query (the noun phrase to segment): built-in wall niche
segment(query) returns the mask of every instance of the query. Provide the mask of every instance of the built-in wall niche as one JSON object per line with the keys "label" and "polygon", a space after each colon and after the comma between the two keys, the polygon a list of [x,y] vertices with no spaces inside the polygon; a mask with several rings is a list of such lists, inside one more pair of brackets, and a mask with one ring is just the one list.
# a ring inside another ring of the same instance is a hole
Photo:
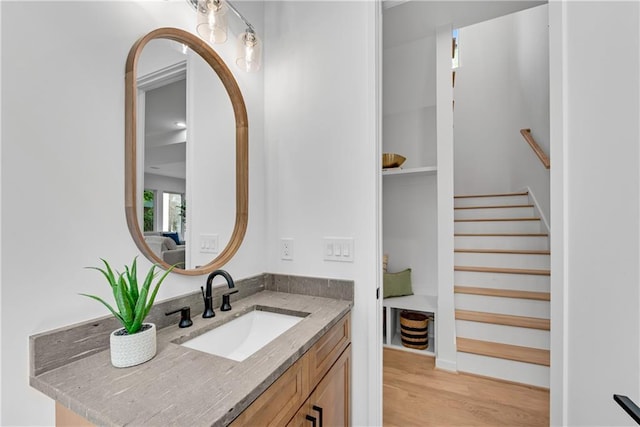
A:
{"label": "built-in wall niche", "polygon": [[436,175],[412,174],[410,175],[385,176],[383,180],[383,252],[388,255],[388,272],[397,272],[408,268],[412,268],[412,285],[414,294],[431,295],[437,295],[438,274],[437,261],[437,226]]}
{"label": "built-in wall niche", "polygon": [[396,45],[384,47],[383,56],[383,152],[391,152],[403,155],[407,160],[402,166],[402,170],[411,170],[436,167],[436,69],[435,65],[436,43],[435,37],[427,37]]}
{"label": "built-in wall niche", "polygon": [[[384,45],[383,56],[383,152],[396,153],[407,158],[402,167],[383,170],[382,208],[383,238],[383,252],[388,255],[387,270],[395,273],[411,267],[413,295],[387,298],[383,302],[385,317],[384,345],[431,354],[435,353],[435,323],[437,316],[438,272],[437,147],[436,126],[436,35],[393,45]],[[409,349],[402,345],[399,318],[400,312],[405,309],[425,313],[432,319],[429,326],[429,348],[422,350]]]}

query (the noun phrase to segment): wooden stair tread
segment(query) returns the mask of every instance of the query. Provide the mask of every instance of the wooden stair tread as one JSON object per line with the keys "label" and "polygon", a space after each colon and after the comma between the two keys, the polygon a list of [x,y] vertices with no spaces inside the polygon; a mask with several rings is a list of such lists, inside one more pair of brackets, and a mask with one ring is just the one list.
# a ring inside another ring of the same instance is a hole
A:
{"label": "wooden stair tread", "polygon": [[454,207],[454,209],[464,210],[475,209],[489,209],[522,208],[532,208],[535,206],[532,204],[527,204],[523,205],[507,205],[485,206],[473,206],[465,207],[467,206],[459,207]]}
{"label": "wooden stair tread", "polygon": [[463,219],[455,219],[454,222],[500,222],[502,221],[507,222],[530,221],[540,221],[540,217],[525,217],[523,218],[485,218]]}
{"label": "wooden stair tread", "polygon": [[491,194],[469,195],[454,195],[454,199],[457,198],[472,198],[493,197],[499,197],[520,196],[524,196],[528,195],[528,192],[520,192],[516,193],[507,193]]}
{"label": "wooden stair tread", "polygon": [[456,320],[464,320],[484,323],[488,323],[501,325],[543,330],[550,330],[550,320],[548,319],[511,315],[473,311],[469,310],[455,310],[455,316]]}
{"label": "wooden stair tread", "polygon": [[492,288],[475,287],[455,285],[454,288],[454,293],[487,296],[514,298],[535,300],[542,301],[550,301],[550,293],[546,292],[537,292],[516,290]]}
{"label": "wooden stair tread", "polygon": [[506,344],[463,338],[457,338],[457,350],[461,352],[469,353],[510,360],[541,365],[546,366],[550,366],[550,354],[549,350],[518,346]]}
{"label": "wooden stair tread", "polygon": [[454,266],[454,271],[480,272],[493,273],[516,274],[536,275],[543,276],[550,276],[550,270],[546,269],[524,269],[510,268],[494,267],[472,266]]}
{"label": "wooden stair tread", "polygon": [[468,249],[458,248],[453,250],[454,252],[463,253],[472,253],[495,254],[510,254],[533,255],[550,255],[550,250],[531,250],[509,249]]}
{"label": "wooden stair tread", "polygon": [[459,236],[472,237],[476,236],[491,237],[548,237],[548,233],[454,233],[454,236]]}

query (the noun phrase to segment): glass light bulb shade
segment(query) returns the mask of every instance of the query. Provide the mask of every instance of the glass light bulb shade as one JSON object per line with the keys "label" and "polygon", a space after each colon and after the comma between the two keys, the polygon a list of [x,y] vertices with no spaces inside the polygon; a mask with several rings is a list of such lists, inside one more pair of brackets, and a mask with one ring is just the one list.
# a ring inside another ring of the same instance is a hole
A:
{"label": "glass light bulb shade", "polygon": [[228,28],[227,17],[227,13],[228,8],[226,4],[223,0],[198,0],[197,15],[197,20],[196,31],[202,38],[210,43],[224,43],[227,39],[227,32]]}
{"label": "glass light bulb shade", "polygon": [[262,41],[252,32],[247,31],[243,33],[238,37],[237,50],[237,56],[236,63],[238,67],[248,72],[255,72],[261,69],[262,53]]}

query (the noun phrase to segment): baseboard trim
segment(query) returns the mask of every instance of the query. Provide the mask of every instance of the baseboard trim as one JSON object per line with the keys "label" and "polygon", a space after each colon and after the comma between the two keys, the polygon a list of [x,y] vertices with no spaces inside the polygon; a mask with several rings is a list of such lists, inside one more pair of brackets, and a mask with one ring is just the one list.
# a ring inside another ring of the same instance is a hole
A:
{"label": "baseboard trim", "polygon": [[462,371],[458,371],[458,374],[473,377],[484,379],[487,379],[507,384],[520,386],[532,389],[544,391],[549,391],[550,389],[546,387],[538,386],[519,382],[507,380],[499,378],[483,375]]}
{"label": "baseboard trim", "polygon": [[457,373],[458,372],[457,367],[457,362],[443,359],[436,357],[435,364],[435,368],[440,369],[445,371]]}

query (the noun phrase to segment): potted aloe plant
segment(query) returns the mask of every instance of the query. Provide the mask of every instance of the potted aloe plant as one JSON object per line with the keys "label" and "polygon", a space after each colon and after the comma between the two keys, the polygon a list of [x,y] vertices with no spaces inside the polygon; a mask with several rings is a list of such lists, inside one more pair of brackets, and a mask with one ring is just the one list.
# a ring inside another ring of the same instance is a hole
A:
{"label": "potted aloe plant", "polygon": [[167,269],[156,282],[151,292],[153,282],[157,275],[155,264],[150,268],[141,286],[137,279],[137,256],[130,266],[125,265],[125,272],[114,271],[106,260],[101,259],[104,264],[105,268],[95,267],[86,267],[101,272],[108,282],[112,290],[116,304],[116,309],[98,296],[86,294],[80,294],[101,302],[119,320],[123,327],[112,332],[110,338],[111,361],[114,367],[128,367],[143,363],[154,357],[156,353],[156,329],[154,323],[142,323],[149,313],[161,284],[174,267]]}

